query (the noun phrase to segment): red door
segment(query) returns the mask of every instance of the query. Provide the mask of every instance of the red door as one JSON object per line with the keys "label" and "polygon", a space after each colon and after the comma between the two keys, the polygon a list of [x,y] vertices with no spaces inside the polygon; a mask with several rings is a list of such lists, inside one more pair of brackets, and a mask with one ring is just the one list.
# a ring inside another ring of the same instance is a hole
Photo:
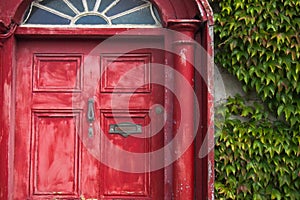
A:
{"label": "red door", "polygon": [[[163,54],[154,48],[162,48],[161,41],[157,39],[128,39],[113,41],[106,45],[101,45],[101,40],[58,39],[38,40],[28,39],[18,41],[16,54],[17,62],[14,74],[16,78],[16,90],[15,94],[16,104],[14,166],[14,199],[144,199],[163,199],[164,194],[163,187],[164,181],[163,170],[152,170],[155,163],[163,163],[163,156],[152,156],[151,153],[163,147],[164,99],[164,90],[162,86],[154,83],[164,79],[164,71],[160,68],[155,66],[151,63],[163,63]],[[129,46],[136,50],[124,54],[121,49],[125,46]],[[140,44],[153,47],[153,48],[138,48]]]}

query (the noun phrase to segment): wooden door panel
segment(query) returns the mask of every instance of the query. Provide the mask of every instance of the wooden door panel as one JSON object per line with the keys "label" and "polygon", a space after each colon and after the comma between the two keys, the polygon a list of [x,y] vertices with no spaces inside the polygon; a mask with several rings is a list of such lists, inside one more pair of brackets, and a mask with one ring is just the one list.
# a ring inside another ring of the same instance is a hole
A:
{"label": "wooden door panel", "polygon": [[33,114],[32,125],[33,129],[32,134],[32,155],[31,186],[33,197],[43,197],[47,198],[47,195],[59,194],[60,195],[73,195],[75,196],[79,194],[78,190],[79,166],[80,161],[79,150],[79,143],[78,132],[80,125],[80,112],[70,110],[68,111],[53,110],[49,111],[35,111],[34,109]]}
{"label": "wooden door panel", "polygon": [[101,92],[118,93],[116,92],[146,93],[150,93],[150,79],[151,71],[150,73],[151,67],[150,69],[151,54],[143,54],[129,54],[123,55],[113,54],[101,55],[101,70],[102,74],[101,83]]}
{"label": "wooden door panel", "polygon": [[82,55],[66,54],[34,54],[33,73],[33,92],[73,92],[80,91],[82,84],[82,69],[83,71],[82,62]]}
{"label": "wooden door panel", "polygon": [[[116,196],[131,197],[149,197],[150,186],[149,181],[150,175],[149,168],[150,158],[148,154],[142,154],[150,151],[150,145],[149,133],[150,127],[146,127],[149,123],[148,111],[138,111],[127,113],[121,110],[114,110],[113,112],[109,111],[102,111],[101,116],[102,122],[101,126],[104,131],[104,136],[102,134],[101,151],[106,152],[102,154],[102,159],[113,166],[122,169],[132,170],[133,173],[123,172],[115,169],[102,166],[101,173],[104,181],[103,186],[103,195],[112,197]],[[138,161],[131,157],[124,155],[123,151],[141,154],[144,159]],[[120,132],[130,129],[137,132],[124,136]],[[145,173],[135,173],[142,168]],[[141,127],[141,130],[135,130],[136,125],[137,126]],[[112,129],[118,129],[116,130],[110,130]],[[119,149],[120,151],[115,151]]]}

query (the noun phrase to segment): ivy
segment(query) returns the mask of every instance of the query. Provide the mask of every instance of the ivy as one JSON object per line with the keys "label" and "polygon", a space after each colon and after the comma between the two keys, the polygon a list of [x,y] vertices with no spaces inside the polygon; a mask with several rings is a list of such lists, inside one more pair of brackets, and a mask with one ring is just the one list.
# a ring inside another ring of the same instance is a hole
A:
{"label": "ivy", "polygon": [[219,119],[225,119],[216,121],[216,135],[219,135],[215,148],[215,162],[216,178],[215,183],[216,199],[300,199],[300,136],[299,131],[283,121],[276,120],[276,121],[270,119],[268,110],[263,105],[256,103],[247,106],[247,102],[240,96],[233,98],[229,98],[224,108],[218,110],[217,115]]}
{"label": "ivy", "polygon": [[[236,0],[230,1],[220,0],[219,5],[221,11],[215,14],[216,24],[215,29],[217,44],[216,48],[220,50],[216,57],[216,62],[225,68],[239,79],[244,85],[243,89],[247,91],[254,89],[265,103],[269,104],[269,108],[277,113],[279,117],[284,117],[287,122],[294,126],[298,126],[300,122],[299,104],[296,100],[300,95],[300,86],[299,82],[300,72],[300,3],[296,0],[280,1],[282,0],[273,0],[269,2],[254,0]],[[280,106],[284,106],[283,110]]]}
{"label": "ivy", "polygon": [[300,199],[300,71],[300,0],[272,0],[268,1],[252,0],[215,0],[211,2],[215,11],[215,45],[216,53],[215,60],[218,65],[226,69],[241,81],[245,92],[256,91],[262,102],[251,105],[240,96],[229,99],[224,108],[218,111],[217,116],[222,115],[225,120],[216,121],[218,139],[216,143],[216,177],[215,186],[217,199]]}

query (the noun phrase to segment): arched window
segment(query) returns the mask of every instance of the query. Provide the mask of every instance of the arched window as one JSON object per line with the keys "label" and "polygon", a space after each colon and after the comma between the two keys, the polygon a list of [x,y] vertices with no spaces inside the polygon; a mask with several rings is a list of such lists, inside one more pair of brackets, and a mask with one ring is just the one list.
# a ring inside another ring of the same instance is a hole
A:
{"label": "arched window", "polygon": [[45,26],[49,25],[54,26],[104,26],[114,27],[138,26],[160,27],[161,25],[158,13],[155,7],[147,0],[34,0],[25,14],[22,26]]}

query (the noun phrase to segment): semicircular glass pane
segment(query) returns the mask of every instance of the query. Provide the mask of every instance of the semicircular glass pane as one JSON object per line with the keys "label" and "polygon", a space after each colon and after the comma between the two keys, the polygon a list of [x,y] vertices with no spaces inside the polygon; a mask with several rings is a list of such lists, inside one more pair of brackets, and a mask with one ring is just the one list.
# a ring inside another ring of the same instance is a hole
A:
{"label": "semicircular glass pane", "polygon": [[105,21],[102,17],[93,15],[87,15],[89,16],[84,16],[78,19],[75,23],[75,24],[80,25],[78,24],[85,25],[91,25],[104,24],[108,24],[107,21]]}
{"label": "semicircular glass pane", "polygon": [[34,26],[53,25],[72,26],[77,26],[81,25],[90,26],[111,26],[120,25],[125,27],[140,25],[151,27],[160,27],[161,23],[156,9],[149,0],[34,0],[31,4],[24,17],[22,26]]}

